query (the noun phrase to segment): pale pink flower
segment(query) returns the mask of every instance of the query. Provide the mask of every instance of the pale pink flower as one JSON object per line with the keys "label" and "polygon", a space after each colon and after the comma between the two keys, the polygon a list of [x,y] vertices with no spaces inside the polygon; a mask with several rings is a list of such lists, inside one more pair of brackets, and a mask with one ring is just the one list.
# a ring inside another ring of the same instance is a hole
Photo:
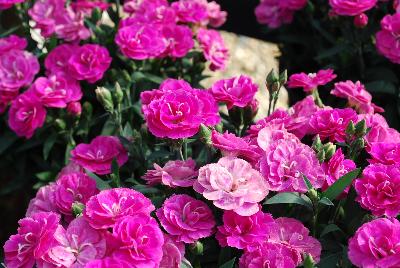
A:
{"label": "pale pink flower", "polygon": [[54,240],[54,234],[59,224],[60,216],[51,212],[42,212],[34,214],[30,217],[22,218],[19,222],[18,234],[11,236],[5,243],[4,247],[5,259],[5,263],[7,267],[20,267],[29,268],[34,266],[36,260],[42,258],[52,245]]}
{"label": "pale pink flower", "polygon": [[310,91],[317,89],[319,85],[320,86],[325,85],[337,77],[333,72],[335,72],[331,69],[327,69],[325,70],[321,70],[316,73],[308,73],[310,74],[302,73],[294,74],[290,76],[287,85],[290,88],[294,88],[301,87],[306,92],[312,92]]}
{"label": "pale pink flower", "polygon": [[54,212],[58,213],[57,206],[56,208],[55,202],[55,198],[54,194],[57,187],[55,183],[51,183],[48,185],[44,186],[40,188],[39,189],[35,196],[29,203],[26,213],[26,217],[30,217],[34,214],[41,212]]}
{"label": "pale pink flower", "polygon": [[398,246],[400,243],[400,224],[398,220],[392,219],[380,218],[364,224],[358,229],[353,237],[349,241],[349,246],[348,255],[351,262],[358,267],[365,267],[394,268],[400,266],[400,247]]}
{"label": "pale pink flower", "polygon": [[154,218],[144,214],[137,214],[133,216],[125,216],[119,219],[115,224],[113,228],[113,234],[118,240],[121,246],[113,252],[112,257],[131,263],[135,267],[158,268],[161,261],[163,253],[162,247],[164,243],[164,239],[163,234]]}
{"label": "pale pink flower", "polygon": [[332,95],[339,97],[348,99],[349,105],[355,107],[359,113],[364,113],[385,112],[381,107],[379,107],[372,103],[372,97],[370,93],[366,90],[364,85],[359,81],[355,83],[349,81],[335,83],[335,87],[331,92]]}
{"label": "pale pink flower", "polygon": [[147,181],[148,184],[153,185],[161,183],[161,184],[166,185],[173,188],[178,187],[191,187],[193,184],[199,172],[196,169],[196,162],[192,159],[188,158],[190,159],[182,161],[180,160],[169,161],[162,167],[155,163],[154,164],[154,170],[148,170],[142,178]]}
{"label": "pale pink flower", "polygon": [[357,200],[363,208],[370,210],[374,216],[379,216],[396,217],[400,212],[400,190],[398,186],[400,183],[400,167],[395,165],[372,164],[365,168],[361,177],[355,180],[354,185],[358,195]]}
{"label": "pale pink flower", "polygon": [[220,70],[224,70],[228,60],[229,54],[228,50],[220,33],[214,30],[208,30],[204,28],[200,28],[197,34],[197,38],[199,42],[200,46],[203,51],[204,57],[211,63],[209,68],[213,71]]}
{"label": "pale pink flower", "polygon": [[92,196],[86,204],[86,207],[83,214],[91,226],[97,229],[104,229],[112,227],[116,221],[123,217],[143,213],[148,215],[155,209],[150,200],[141,193],[131,189],[125,188],[115,188],[117,189],[102,190],[99,194]]}
{"label": "pale pink flower", "polygon": [[9,35],[8,37],[0,38],[0,55],[4,53],[14,49],[19,50],[24,50],[27,46],[27,40],[24,38],[20,37],[16,35]]}
{"label": "pale pink flower", "polygon": [[179,195],[174,195],[165,200],[161,208],[157,210],[156,214],[162,226],[175,241],[187,243],[193,243],[202,238],[210,236],[213,232],[215,221],[213,214],[210,208],[203,202],[187,195],[183,194]]}
{"label": "pale pink flower", "polygon": [[355,16],[360,14],[366,11],[371,9],[377,4],[377,0],[329,0],[329,3],[334,13],[338,15],[345,16]]}
{"label": "pale pink flower", "polygon": [[50,52],[45,59],[44,63],[48,73],[50,74],[53,73],[58,73],[62,72],[68,74],[68,62],[72,55],[77,51],[78,51],[79,47],[78,45],[68,44],[61,44],[50,51]]}
{"label": "pale pink flower", "polygon": [[244,160],[230,157],[223,157],[217,163],[209,164],[200,168],[198,178],[193,186],[194,190],[202,194],[206,199],[211,200],[216,207],[226,210],[232,210],[242,216],[249,216],[257,213],[260,209],[257,203],[265,198],[269,191],[269,186],[258,171],[252,168],[250,164]]}
{"label": "pale pink flower", "polygon": [[177,242],[168,235],[164,234],[164,243],[162,248],[163,250],[163,255],[159,268],[180,268],[181,262],[183,258],[184,260],[185,250],[185,244],[182,242]]}
{"label": "pale pink flower", "polygon": [[263,150],[265,151],[269,150],[269,147],[275,142],[279,140],[292,140],[292,141],[300,143],[300,140],[295,135],[290,133],[284,128],[283,128],[278,125],[271,124],[266,126],[258,132],[257,141],[258,146]]}
{"label": "pale pink flower", "polygon": [[400,12],[390,15],[389,14],[384,17],[381,22],[381,30],[377,32],[376,37],[376,45],[378,52],[387,58],[394,63],[400,64],[400,43],[399,39],[400,35]]}
{"label": "pale pink flower", "polygon": [[250,251],[245,251],[241,257],[239,261],[239,268],[256,268],[265,267],[265,265],[269,265],[266,267],[275,268],[295,268],[296,264],[293,258],[293,252],[285,246],[278,244],[274,244],[266,243],[254,250]]}
{"label": "pale pink flower", "polygon": [[378,143],[373,143],[369,151],[369,153],[372,158],[367,161],[372,164],[376,164],[381,163],[381,164],[390,165],[400,163],[400,143],[380,142]]}
{"label": "pale pink flower", "polygon": [[228,15],[226,11],[221,11],[221,7],[220,6],[217,2],[213,1],[207,3],[207,4],[208,24],[211,26],[216,28],[222,26],[225,22],[227,18],[227,14]]}
{"label": "pale pink flower", "polygon": [[56,182],[55,199],[56,206],[60,212],[66,215],[72,215],[72,206],[74,202],[78,202],[84,204],[88,201],[91,196],[95,195],[99,192],[96,186],[96,182],[83,172],[79,172],[62,175]]}
{"label": "pale pink flower", "polygon": [[[153,23],[162,25],[166,26],[176,24],[177,19],[175,10],[169,6],[168,0],[143,0],[143,1],[129,1],[124,3],[124,7],[135,8],[136,10],[129,11],[131,15],[127,20],[141,24],[153,24]],[[135,5],[135,2],[138,4],[136,8],[132,5]]]}
{"label": "pale pink flower", "polygon": [[98,136],[92,140],[90,144],[86,144],[82,143],[77,145],[71,152],[71,160],[77,164],[94,173],[102,175],[111,173],[111,168],[112,162],[115,158],[119,166],[121,166],[127,162],[128,158],[128,154],[127,152],[117,137],[109,136]]}
{"label": "pale pink flower", "polygon": [[221,247],[231,246],[240,249],[254,250],[259,247],[268,239],[269,230],[274,222],[274,220],[270,214],[259,211],[257,213],[250,216],[241,216],[232,211],[224,211],[223,218],[223,225],[218,227],[218,231],[215,236]]}

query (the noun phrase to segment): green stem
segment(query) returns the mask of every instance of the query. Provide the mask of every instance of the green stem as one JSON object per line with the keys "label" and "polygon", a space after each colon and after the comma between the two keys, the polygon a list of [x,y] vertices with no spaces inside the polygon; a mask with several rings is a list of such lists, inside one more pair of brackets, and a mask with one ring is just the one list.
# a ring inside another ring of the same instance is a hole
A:
{"label": "green stem", "polygon": [[316,105],[322,108],[324,107],[324,105],[319,95],[318,89],[317,88],[312,91],[312,95],[314,99]]}

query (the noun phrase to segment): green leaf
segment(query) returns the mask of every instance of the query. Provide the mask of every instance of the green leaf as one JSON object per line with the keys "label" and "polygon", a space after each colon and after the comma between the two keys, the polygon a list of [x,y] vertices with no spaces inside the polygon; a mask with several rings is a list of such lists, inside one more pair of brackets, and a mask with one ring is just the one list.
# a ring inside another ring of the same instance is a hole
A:
{"label": "green leaf", "polygon": [[234,258],[220,266],[219,268],[233,268],[236,260],[236,257],[234,257]]}
{"label": "green leaf", "polygon": [[322,231],[320,237],[322,237],[328,234],[329,233],[338,231],[343,232],[337,225],[334,224],[330,224],[326,226]]}
{"label": "green leaf", "polygon": [[43,148],[43,156],[44,160],[47,160],[50,152],[54,145],[57,139],[57,135],[58,134],[54,133],[48,137],[45,142]]}
{"label": "green leaf", "polygon": [[164,78],[154,75],[150,73],[146,73],[144,74],[146,79],[147,80],[157,84],[161,84],[164,80]]}
{"label": "green leaf", "polygon": [[115,184],[115,186],[120,187],[120,181],[119,166],[116,158],[115,157],[112,161],[111,166],[111,170],[112,174],[111,177],[113,180]]}
{"label": "green leaf", "polygon": [[325,197],[322,197],[318,202],[321,204],[328,206],[334,206],[334,203],[333,205],[332,201]]}
{"label": "green leaf", "polygon": [[87,170],[85,170],[89,177],[93,178],[96,182],[96,186],[99,190],[103,190],[110,189],[111,187],[108,182],[105,181],[99,177],[95,174]]}
{"label": "green leaf", "polygon": [[51,181],[53,179],[54,175],[53,173],[49,171],[44,171],[46,172],[41,172],[34,175],[40,180],[43,181]]}
{"label": "green leaf", "polygon": [[339,261],[341,257],[341,253],[336,253],[331,255],[330,255],[322,259],[321,260],[318,264],[318,267],[329,268],[336,268]]}
{"label": "green leaf", "polygon": [[323,196],[327,198],[332,201],[333,200],[340,195],[344,191],[347,186],[351,185],[354,179],[358,176],[360,172],[360,168],[354,169],[356,170],[351,171],[340,178],[333,184],[327,189],[323,192]]}
{"label": "green leaf", "polygon": [[130,126],[129,122],[127,122],[124,127],[122,132],[122,136],[126,138],[129,138],[133,136],[133,131],[131,125]]}
{"label": "green leaf", "polygon": [[274,204],[296,204],[300,205],[305,206],[312,210],[312,203],[309,198],[304,195],[300,195],[296,193],[287,192],[285,193],[279,193],[265,201],[264,204],[269,204],[267,205]]}
{"label": "green leaf", "polygon": [[313,186],[309,179],[303,174],[303,178],[308,190],[308,191],[314,188],[313,187]]}
{"label": "green leaf", "polygon": [[134,188],[132,189],[134,189],[142,193],[143,194],[155,194],[160,193],[160,190],[156,188],[145,185],[136,185],[132,187]]}

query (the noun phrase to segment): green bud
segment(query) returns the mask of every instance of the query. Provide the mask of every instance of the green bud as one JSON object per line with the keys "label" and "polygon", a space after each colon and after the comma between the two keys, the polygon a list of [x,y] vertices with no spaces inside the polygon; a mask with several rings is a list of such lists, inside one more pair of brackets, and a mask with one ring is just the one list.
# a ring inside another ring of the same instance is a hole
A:
{"label": "green bud", "polygon": [[355,133],[355,127],[353,121],[350,121],[347,126],[345,132],[348,136],[353,136]]}
{"label": "green bud", "polygon": [[366,134],[367,130],[367,127],[365,119],[362,120],[355,125],[355,135],[358,137],[362,137]]}
{"label": "green bud", "polygon": [[272,69],[267,76],[266,80],[266,84],[267,88],[270,92],[271,95],[273,91],[274,92],[275,92],[279,90],[279,78],[275,73],[274,69]]}
{"label": "green bud", "polygon": [[358,151],[362,150],[365,146],[365,143],[363,138],[357,138],[359,139],[355,140],[352,147],[353,147],[353,150]]}
{"label": "green bud", "polygon": [[314,139],[312,145],[312,149],[317,152],[319,152],[321,150],[322,146],[323,146],[321,141],[319,135],[317,134]]}
{"label": "green bud", "polygon": [[82,114],[87,117],[90,118],[92,115],[93,111],[93,107],[91,103],[89,102],[84,102],[82,107],[83,109],[83,110]]}
{"label": "green bud", "polygon": [[94,8],[91,14],[91,20],[96,23],[101,19],[102,15],[102,13],[100,9],[96,7],[97,8]]}
{"label": "green bud", "polygon": [[317,157],[320,163],[324,162],[326,157],[325,155],[325,151],[323,149],[318,152],[317,153]]}
{"label": "green bud", "polygon": [[325,153],[325,160],[329,160],[332,157],[336,150],[336,145],[333,145],[335,144],[328,142],[330,143],[325,144],[323,149]]}
{"label": "green bud", "polygon": [[130,75],[126,70],[122,70],[121,75],[122,73],[122,77],[128,82],[132,82],[132,79]]}
{"label": "green bud", "polygon": [[81,216],[82,214],[83,209],[84,211],[85,205],[77,201],[75,201],[72,205],[72,212],[75,218]]}
{"label": "green bud", "polygon": [[117,81],[115,84],[115,98],[116,102],[120,104],[121,103],[122,103],[124,96],[124,94],[121,88],[121,87]]}
{"label": "green bud", "polygon": [[281,72],[279,76],[279,81],[281,84],[285,84],[287,81],[288,77],[287,70],[285,70]]}
{"label": "green bud", "polygon": [[314,265],[315,263],[311,255],[310,254],[306,254],[305,258],[304,256],[304,260],[303,267],[306,268],[313,268],[316,266]]}
{"label": "green bud", "polygon": [[215,126],[215,130],[219,132],[220,133],[224,132],[223,131],[223,124],[221,123]]}
{"label": "green bud", "polygon": [[308,193],[310,199],[314,201],[318,201],[319,197],[318,196],[318,192],[314,189],[310,189]]}
{"label": "green bud", "polygon": [[203,244],[199,241],[196,241],[196,242],[190,245],[190,250],[191,250],[193,254],[198,255],[202,255],[204,250]]}
{"label": "green bud", "polygon": [[59,118],[54,121],[54,122],[57,129],[61,131],[66,129],[66,123],[63,119],[59,119]]}
{"label": "green bud", "polygon": [[99,101],[106,111],[111,112],[113,111],[114,107],[114,106],[111,93],[109,90],[104,87],[98,87],[95,91],[97,99]]}
{"label": "green bud", "polygon": [[201,141],[207,145],[210,146],[212,145],[211,136],[212,131],[206,126],[202,124],[201,123],[199,133]]}

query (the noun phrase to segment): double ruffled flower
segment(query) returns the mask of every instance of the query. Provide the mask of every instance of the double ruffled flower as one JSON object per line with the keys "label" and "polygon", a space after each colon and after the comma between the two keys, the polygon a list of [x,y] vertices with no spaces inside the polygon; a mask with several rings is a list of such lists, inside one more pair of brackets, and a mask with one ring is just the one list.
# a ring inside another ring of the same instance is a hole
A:
{"label": "double ruffled flower", "polygon": [[399,12],[392,15],[387,15],[382,19],[381,24],[381,29],[376,35],[376,45],[378,52],[387,58],[394,63],[400,64],[400,14]]}
{"label": "double ruffled flower", "polygon": [[311,74],[301,73],[290,75],[287,85],[290,88],[294,88],[301,87],[306,92],[310,92],[315,89],[319,86],[325,85],[331,81],[336,78],[336,75],[334,74],[332,69],[328,69],[324,70],[321,70],[316,73],[309,73]]}

